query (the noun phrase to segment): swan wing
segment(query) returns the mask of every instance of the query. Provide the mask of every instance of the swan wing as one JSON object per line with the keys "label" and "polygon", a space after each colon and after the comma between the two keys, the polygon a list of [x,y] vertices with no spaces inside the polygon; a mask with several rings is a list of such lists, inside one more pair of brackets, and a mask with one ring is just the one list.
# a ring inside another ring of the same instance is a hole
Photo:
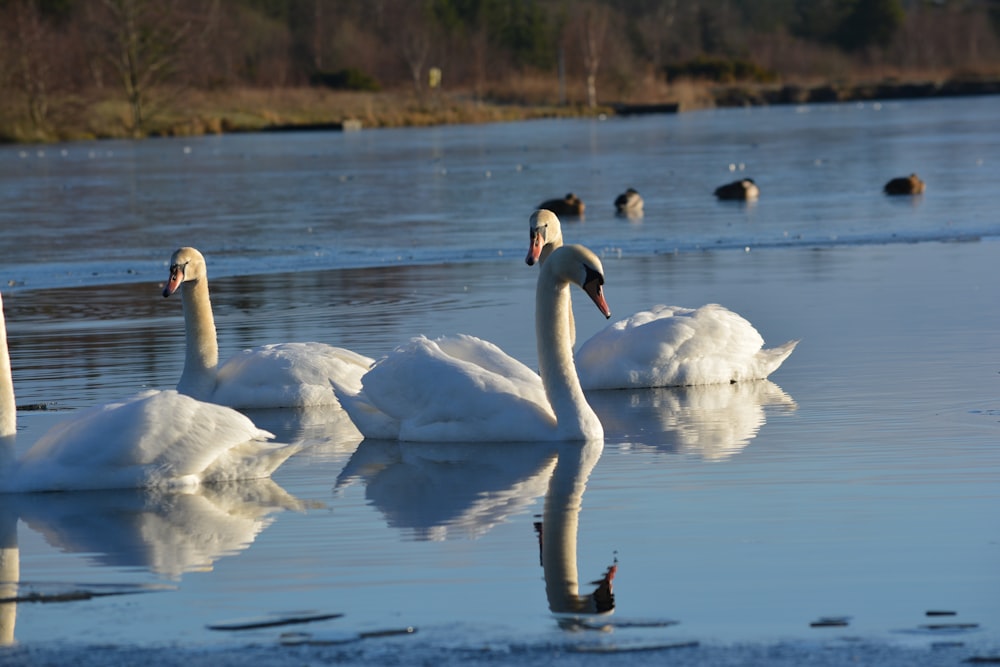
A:
{"label": "swan wing", "polygon": [[582,345],[576,356],[582,386],[588,389],[693,385],[725,383],[764,378],[776,369],[793,350],[798,341],[792,341],[772,350],[763,350],[763,339],[757,330],[743,317],[717,304],[709,304],[696,309],[660,305],[610,325]]}
{"label": "swan wing", "polygon": [[372,359],[349,350],[317,342],[272,344],[245,350],[235,355],[218,368],[217,385],[211,401],[228,406],[243,409],[286,407],[302,407],[318,405],[336,405],[338,401],[331,382],[356,392],[361,388],[361,378],[373,363]]}
{"label": "swan wing", "polygon": [[273,435],[256,427],[247,417],[229,408],[199,401],[171,390],[143,392],[121,401],[86,409],[62,421],[41,437],[18,462],[16,484],[19,490],[54,490],[186,486],[212,480],[265,477],[292,453],[294,449],[266,443]]}
{"label": "swan wing", "polygon": [[433,340],[418,336],[380,360],[363,379],[363,392],[372,405],[400,423],[399,439],[425,441],[519,441],[549,438],[555,430],[555,417],[548,403],[539,377],[524,365],[504,353],[492,344],[477,338],[464,335]]}

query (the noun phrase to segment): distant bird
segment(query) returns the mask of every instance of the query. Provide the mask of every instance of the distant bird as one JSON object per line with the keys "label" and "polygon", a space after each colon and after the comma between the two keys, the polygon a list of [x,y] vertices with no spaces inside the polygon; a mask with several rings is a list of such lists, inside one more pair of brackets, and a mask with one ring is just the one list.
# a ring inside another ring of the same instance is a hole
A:
{"label": "distant bird", "polygon": [[582,217],[584,213],[585,205],[579,197],[572,193],[568,193],[564,198],[546,200],[537,206],[538,209],[543,209],[550,210],[558,216],[571,216]]}
{"label": "distant bird", "polygon": [[906,195],[923,194],[925,190],[925,183],[914,173],[906,177],[899,177],[891,179],[885,184],[884,189],[885,194],[890,195]]}
{"label": "distant bird", "polygon": [[721,200],[741,200],[748,201],[757,200],[759,196],[759,188],[751,178],[745,178],[718,187],[714,192],[715,196]]}
{"label": "distant bird", "polygon": [[625,192],[621,194],[615,199],[614,203],[617,213],[623,215],[630,217],[637,217],[642,215],[644,206],[644,202],[640,194],[634,188],[628,188]]}

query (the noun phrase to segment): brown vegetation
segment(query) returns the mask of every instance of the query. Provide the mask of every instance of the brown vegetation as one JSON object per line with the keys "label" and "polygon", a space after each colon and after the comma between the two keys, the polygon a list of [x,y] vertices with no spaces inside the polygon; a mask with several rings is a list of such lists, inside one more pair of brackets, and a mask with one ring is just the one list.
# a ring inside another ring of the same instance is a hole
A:
{"label": "brown vegetation", "polygon": [[259,130],[273,127],[332,125],[354,118],[367,127],[503,121],[547,116],[610,113],[621,104],[675,106],[685,109],[716,105],[815,102],[861,98],[998,92],[995,81],[1000,79],[1000,13],[994,0],[947,0],[931,3],[902,0],[710,0],[689,3],[663,0],[0,0],[0,141],[35,141]]}

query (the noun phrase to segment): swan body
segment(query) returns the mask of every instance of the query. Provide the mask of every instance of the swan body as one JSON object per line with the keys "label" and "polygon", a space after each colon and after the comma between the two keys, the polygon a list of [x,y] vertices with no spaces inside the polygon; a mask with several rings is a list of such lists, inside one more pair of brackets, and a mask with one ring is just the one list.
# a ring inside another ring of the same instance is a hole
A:
{"label": "swan body", "polygon": [[11,455],[16,428],[16,411],[5,327],[0,300],[0,433],[7,456],[0,474],[0,492],[84,490],[149,487],[168,488],[191,488],[203,483],[267,477],[298,448],[266,442],[274,436],[256,427],[246,416],[222,406],[202,402],[172,390],[142,392],[124,400],[88,408],[66,418],[44,434],[18,459]]}
{"label": "swan body", "polygon": [[336,405],[338,401],[331,385],[333,379],[345,386],[360,388],[360,378],[373,363],[372,359],[349,350],[317,342],[272,344],[242,351],[219,366],[218,359],[218,344],[209,294],[206,263],[202,254],[194,248],[186,247],[177,250],[171,258],[170,275],[163,292],[165,297],[181,289],[185,321],[186,347],[185,366],[176,390],[198,399],[241,409],[253,409]]}
{"label": "swan body", "polygon": [[537,209],[545,209],[565,217],[580,217],[584,215],[585,205],[579,197],[573,193],[569,193],[560,199],[553,199],[547,200],[538,205]]}
{"label": "swan body", "polygon": [[432,340],[417,336],[377,362],[362,379],[362,391],[354,392],[338,387],[342,406],[366,438],[418,441],[476,442],[485,441],[587,440],[603,438],[603,427],[584,396],[576,374],[569,337],[570,283],[583,287],[604,315],[611,316],[603,295],[603,269],[597,256],[583,246],[568,246],[552,254],[539,276],[536,297],[536,338],[541,372],[540,376],[493,344],[473,336],[461,335]]}
{"label": "swan body", "polygon": [[773,373],[791,353],[798,341],[791,341],[775,348],[764,349],[762,336],[746,319],[718,304],[707,304],[696,309],[674,306],[658,305],[610,325],[582,344],[576,355],[581,383],[586,389],[608,389],[719,384],[762,379]]}
{"label": "swan body", "polygon": [[759,188],[752,179],[746,178],[717,187],[714,193],[719,200],[735,200],[754,201],[758,199],[760,193]]}
{"label": "swan body", "polygon": [[[763,379],[775,371],[792,352],[799,341],[794,340],[774,348],[764,349],[762,336],[745,318],[717,304],[709,304],[696,309],[659,305],[608,326],[583,344],[576,353],[576,364],[583,389],[602,389],[713,384]],[[548,211],[536,211],[529,220],[530,240],[526,263],[543,262],[562,242],[561,226],[557,216]]]}
{"label": "swan body", "polygon": [[633,188],[628,188],[625,192],[619,195],[614,202],[616,213],[629,217],[638,217],[642,216],[644,209],[644,201],[640,194]]}
{"label": "swan body", "polygon": [[883,190],[885,194],[892,195],[906,195],[923,194],[926,188],[925,183],[914,173],[906,177],[899,177],[889,180],[884,186]]}

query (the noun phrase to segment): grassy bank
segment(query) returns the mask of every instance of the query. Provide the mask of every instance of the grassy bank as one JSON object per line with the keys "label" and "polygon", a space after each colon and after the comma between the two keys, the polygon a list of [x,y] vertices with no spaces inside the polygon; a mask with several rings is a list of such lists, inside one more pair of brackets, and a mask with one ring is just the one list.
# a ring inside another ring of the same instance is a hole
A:
{"label": "grassy bank", "polygon": [[[571,117],[610,112],[603,108],[594,110],[574,105],[500,103],[479,101],[464,93],[444,93],[421,96],[397,92],[362,93],[333,91],[320,88],[293,88],[289,89],[242,89],[208,92],[188,92],[164,96],[150,104],[151,111],[137,136],[186,136],[213,133],[250,132],[298,127],[336,126],[347,121],[357,121],[364,128],[411,127],[447,124],[501,122],[550,117]],[[44,125],[33,124],[20,109],[28,106],[25,101],[9,100],[0,113],[0,141],[20,143],[46,142],[135,137],[129,106],[122,99],[96,96],[88,99],[74,98],[54,100],[49,104],[53,110]]]}
{"label": "grassy bank", "polygon": [[408,92],[343,92],[320,88],[262,89],[235,89],[215,91],[162,91],[149,99],[147,119],[139,132],[135,132],[127,103],[111,95],[72,96],[48,101],[46,120],[35,124],[29,120],[27,100],[11,94],[0,109],[0,141],[11,143],[32,143],[143,136],[180,136],[317,127],[338,127],[347,121],[365,128],[410,127],[444,124],[469,124],[560,117],[581,117],[622,112],[678,110],[685,111],[721,106],[817,103],[858,100],[892,99],[1000,93],[1000,80],[950,79],[840,83],[752,85],[726,85],[686,82],[646,90],[644,95],[594,108],[579,104],[558,104],[546,99],[553,87],[526,87],[517,94],[491,96],[495,101],[485,101],[465,92],[435,92],[421,96]]}

